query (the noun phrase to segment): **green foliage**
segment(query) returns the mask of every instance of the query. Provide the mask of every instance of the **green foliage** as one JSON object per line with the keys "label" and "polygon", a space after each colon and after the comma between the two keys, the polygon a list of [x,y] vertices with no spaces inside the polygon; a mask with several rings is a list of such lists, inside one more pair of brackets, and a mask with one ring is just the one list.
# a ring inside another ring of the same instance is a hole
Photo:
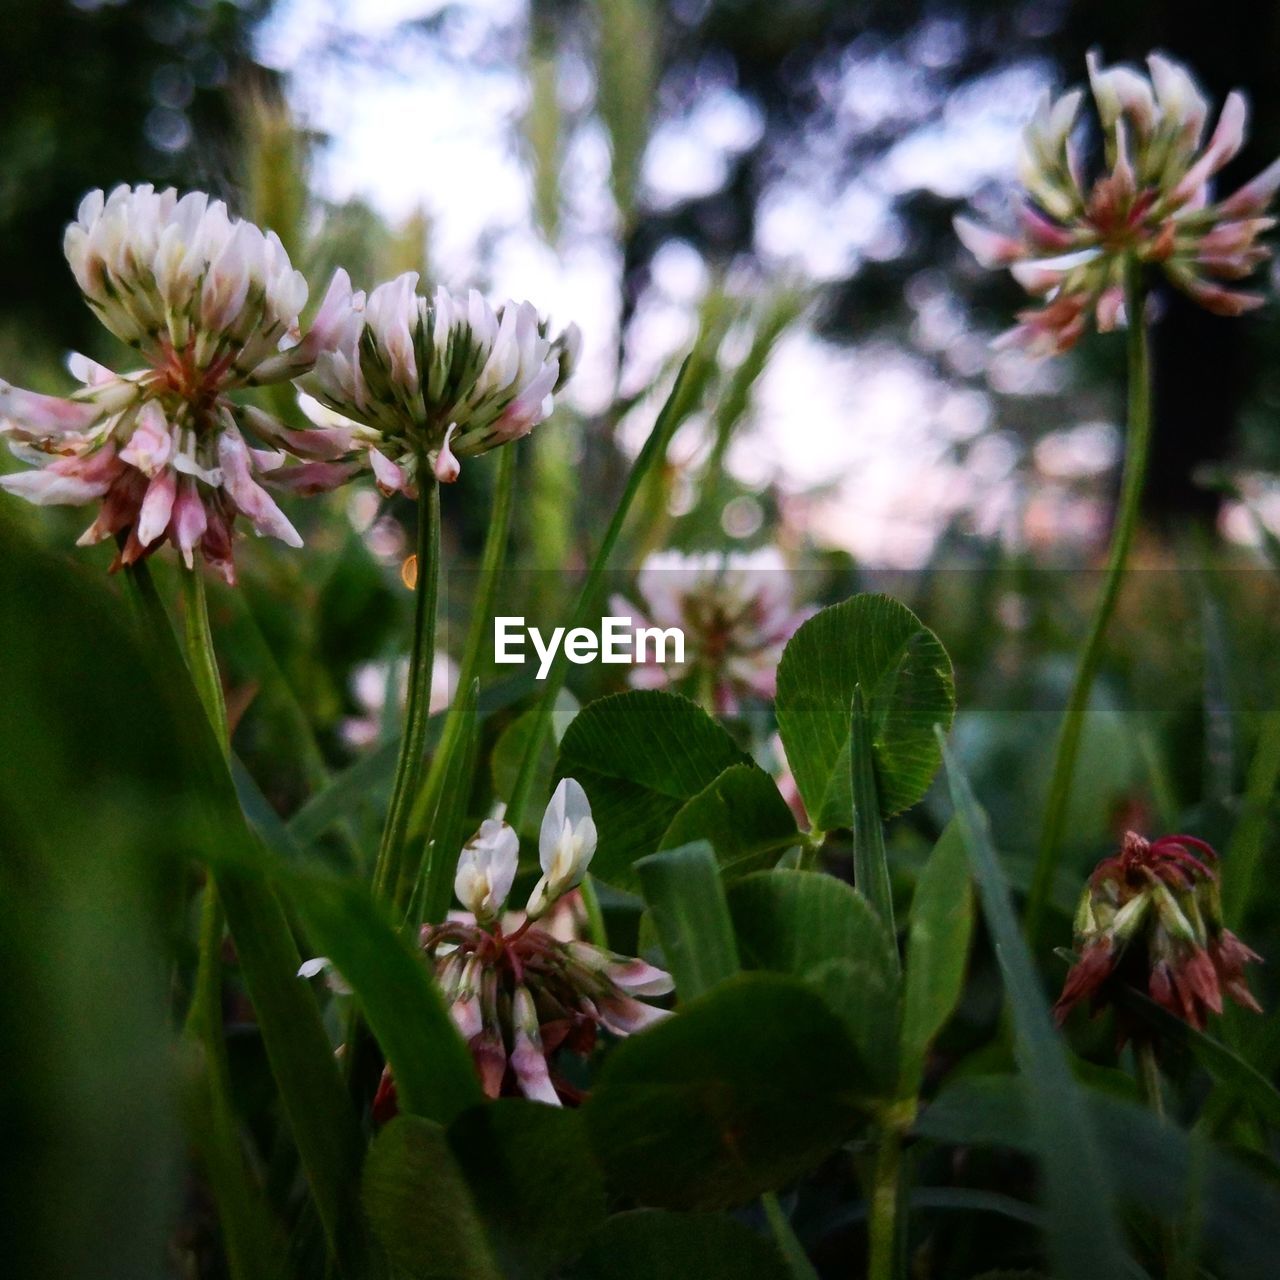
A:
{"label": "green foliage", "polygon": [[465,1112],[449,1128],[448,1139],[454,1158],[465,1176],[507,1280],[543,1275],[578,1255],[592,1231],[604,1220],[606,1201],[602,1177],[590,1151],[580,1111],[559,1110],[523,1100],[507,1099]]}
{"label": "green foliage", "polygon": [[659,841],[659,847],[669,850],[702,838],[709,842],[725,876],[731,877],[766,868],[776,862],[783,852],[802,840],[795,819],[773,780],[758,765],[733,764],[679,809]]}
{"label": "green foliage", "polygon": [[834,877],[812,872],[776,871],[750,874],[729,888],[729,903],[744,967],[792,975],[814,990],[841,1019],[853,1041],[868,1078],[882,1094],[891,1090],[894,1077],[894,1047],[897,1037],[899,985],[895,944],[863,896]]}
{"label": "green foliage", "polygon": [[857,1127],[868,1091],[853,1045],[839,1018],[802,981],[777,975],[757,973],[734,977],[683,1008],[678,1015],[616,1047],[602,1071],[585,1112],[588,1132],[610,1189],[648,1206],[713,1210],[742,1204],[771,1189],[781,1188],[811,1169]]}
{"label": "green foliage", "polygon": [[[530,708],[519,715],[505,727],[494,745],[490,761],[494,792],[505,801],[510,799],[538,717],[538,708]],[[567,729],[581,709],[578,699],[568,690],[561,689],[556,696],[551,719],[551,730],[541,746],[532,785],[535,795],[549,795],[553,789],[557,751]],[[541,822],[541,812],[531,808],[525,815],[520,827],[520,833],[525,836],[536,836]]]}
{"label": "green foliage", "polygon": [[394,1119],[372,1143],[365,1168],[363,1194],[365,1207],[375,1234],[398,1273],[416,1280],[501,1280],[503,1273],[486,1237],[484,1225],[465,1178],[453,1157],[443,1127],[414,1115]]}
{"label": "green foliage", "polygon": [[555,777],[573,777],[586,789],[599,833],[599,847],[591,871],[602,880],[623,887],[635,886],[634,859],[657,848],[679,811],[730,767],[749,762],[724,729],[688,699],[662,691],[637,690],[605,697],[589,705],[571,723],[562,738]]}
{"label": "green foliage", "polygon": [[1129,1270],[1114,1213],[1112,1182],[1082,1094],[1071,1075],[1064,1047],[1053,1027],[1026,942],[1021,935],[985,814],[980,808],[958,763],[948,754],[940,727],[936,735],[944,754],[959,830],[979,889],[985,920],[994,942],[1008,994],[1014,1029],[1017,1055],[1032,1103],[1032,1121],[1045,1178],[1045,1200],[1049,1218],[1049,1243],[1055,1271],[1064,1280],[1117,1280]]}
{"label": "green foliage", "polygon": [[738,951],[719,870],[713,850],[707,842],[701,841],[639,859],[634,865],[663,950],[664,959],[682,1001],[695,999],[739,971]]}
{"label": "green foliage", "polygon": [[666,1280],[786,1280],[788,1273],[774,1245],[732,1219],[712,1214],[690,1214],[648,1209],[612,1216],[591,1238],[587,1251],[570,1273],[571,1280],[649,1280],[659,1276]]}
{"label": "green foliage", "polygon": [[445,1123],[481,1097],[470,1059],[420,954],[393,929],[364,886],[345,879],[317,876],[292,878],[288,896],[301,915],[319,952],[328,956],[359,998],[361,1007],[395,1075],[399,1105],[403,1111]]}
{"label": "green foliage", "polygon": [[907,608],[883,595],[861,595],[824,610],[803,624],[788,644],[778,670],[777,718],[780,731],[800,793],[817,829],[849,826],[851,812],[849,736],[850,706],[859,686],[867,702],[882,815],[889,817],[920,800],[938,768],[939,754],[933,735],[933,724],[949,725],[955,708],[951,663],[938,639]]}
{"label": "green foliage", "polygon": [[909,919],[900,1050],[900,1088],[904,1095],[914,1095],[920,1088],[927,1049],[953,1012],[962,992],[973,925],[974,901],[968,872],[965,844],[955,823],[949,825],[936,845],[917,882]]}

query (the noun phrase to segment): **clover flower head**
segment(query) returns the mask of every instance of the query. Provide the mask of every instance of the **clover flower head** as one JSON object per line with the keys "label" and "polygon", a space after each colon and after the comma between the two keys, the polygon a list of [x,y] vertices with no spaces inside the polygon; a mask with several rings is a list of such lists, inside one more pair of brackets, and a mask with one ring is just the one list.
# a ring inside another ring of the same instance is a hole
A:
{"label": "clover flower head", "polygon": [[1156,1003],[1199,1030],[1209,1013],[1221,1014],[1224,995],[1253,1011],[1261,1011],[1245,980],[1244,965],[1261,959],[1222,924],[1216,853],[1203,841],[1181,834],[1150,841],[1129,831],[1118,853],[1102,861],[1092,874],[1076,912],[1075,931],[1080,956],[1068,974],[1054,1012],[1060,1024],[1077,1003],[1088,998],[1095,1010],[1108,1003],[1114,981],[1144,989]]}
{"label": "clover flower head", "polygon": [[[644,1001],[673,990],[671,975],[640,959],[618,955],[573,937],[560,937],[528,911],[516,927],[501,912],[517,869],[518,839],[511,827],[497,819],[488,819],[459,858],[455,889],[467,913],[421,929],[420,941],[459,1032],[468,1045],[479,1078],[487,1096],[522,1096],[554,1105],[581,1100],[581,1095],[558,1071],[561,1054],[584,1057],[592,1051],[601,1028],[624,1037],[666,1016],[666,1011]],[[540,852],[544,874],[535,898],[547,904],[565,900],[582,877],[595,845],[595,831],[584,791],[568,778],[557,789],[544,817]],[[381,1122],[395,1113],[394,1081],[387,1072],[375,1104],[375,1117]]]}
{"label": "clover flower head", "polygon": [[679,628],[685,636],[684,663],[661,658],[655,646],[646,646],[642,660],[632,667],[629,680],[635,687],[658,688],[695,678],[705,681],[712,691],[719,714],[735,715],[744,697],[772,698],[776,692],[776,671],[785,643],[811,612],[796,605],[792,583],[781,552],[773,546],[746,552],[657,552],[646,559],[637,576],[638,608],[619,596],[613,600],[612,611],[631,618],[634,627]]}
{"label": "clover flower head", "polygon": [[1275,224],[1267,210],[1280,184],[1280,160],[1227,198],[1217,199],[1212,191],[1213,177],[1242,149],[1248,108],[1239,90],[1228,95],[1211,136],[1203,140],[1210,106],[1186,68],[1160,53],[1149,55],[1146,75],[1129,66],[1104,67],[1093,52],[1088,59],[1090,85],[1103,140],[1103,168],[1090,180],[1074,132],[1084,93],[1077,88],[1055,99],[1046,94],[1025,132],[1019,172],[1024,191],[1018,235],[1003,234],[962,217],[954,223],[960,239],[984,267],[1009,267],[1016,280],[1042,304],[1019,313],[1018,324],[997,341],[1022,345],[1036,355],[1058,354],[1072,348],[1092,318],[1101,332],[1133,318],[1124,316],[1125,266],[1130,260],[1158,268],[1171,284],[1217,315],[1238,315],[1262,304],[1262,296],[1232,287],[1269,258],[1271,252],[1258,238]]}
{"label": "clover flower head", "polygon": [[[232,535],[235,519],[242,514],[257,532],[300,546],[299,535],[258,479],[304,493],[334,486],[352,474],[347,430],[290,430],[266,413],[230,399],[232,390],[296,377],[349,328],[350,288],[345,272],[338,271],[308,333],[300,336],[298,320],[309,290],[275,234],[230,216],[224,204],[196,191],[183,196],[145,186],[90,192],[65,235],[64,252],[87,303],[111,333],[138,351],[145,367],[120,375],[77,354],[69,364],[82,386],[68,398],[41,395],[0,382],[0,429],[17,455],[40,469],[1,477],[0,485],[38,505],[101,503],[97,518],[80,539],[83,545],[124,534],[116,565],[133,563],[169,540],[191,567],[195,550],[233,582]],[[288,458],[304,460],[301,466],[285,467]]]}
{"label": "clover flower head", "polygon": [[319,404],[355,425],[377,485],[385,492],[416,493],[418,466],[425,460],[441,483],[457,480],[460,457],[473,456],[526,435],[552,412],[553,398],[570,376],[579,354],[580,334],[573,324],[553,339],[531,303],[506,302],[495,309],[474,289],[462,299],[439,287],[430,301],[417,293],[418,275],[412,271],[352,299],[351,308],[356,320],[343,343],[320,358],[303,385]]}

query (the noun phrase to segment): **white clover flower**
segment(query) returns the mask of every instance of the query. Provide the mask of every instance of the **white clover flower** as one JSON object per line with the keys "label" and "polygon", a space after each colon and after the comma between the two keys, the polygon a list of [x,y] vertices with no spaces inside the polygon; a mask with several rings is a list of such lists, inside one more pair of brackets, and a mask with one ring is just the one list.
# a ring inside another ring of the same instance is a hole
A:
{"label": "white clover flower", "polygon": [[[418,466],[425,461],[440,482],[453,482],[459,473],[459,457],[473,456],[526,435],[552,412],[553,396],[570,376],[581,342],[574,324],[552,340],[532,303],[507,302],[495,310],[474,289],[463,300],[438,287],[431,301],[417,294],[418,274],[409,272],[375,288],[364,301],[356,294],[351,311],[358,319],[335,348],[321,356],[303,384],[318,404],[354,425],[377,484],[385,492],[416,493]],[[332,422],[303,400],[303,407],[319,422]]]}
{"label": "white clover flower", "polygon": [[519,853],[519,839],[513,828],[498,818],[485,819],[478,831],[464,847],[458,861],[454,885],[457,898],[478,921],[488,921],[498,916],[510,891],[517,869]]}
{"label": "white clover flower", "polygon": [[561,896],[581,883],[596,849],[597,833],[586,793],[576,780],[566,777],[558,785],[544,814],[539,837],[539,857],[543,874],[534,889],[526,910],[530,919],[538,919]]}
{"label": "white clover flower", "polygon": [[793,582],[781,552],[774,546],[747,552],[712,552],[691,554],[675,551],[656,552],[646,559],[637,576],[638,607],[617,596],[610,607],[615,614],[630,616],[635,627],[679,628],[685,636],[685,661],[659,660],[652,647],[645,652],[644,661],[631,668],[630,681],[635,687],[658,688],[688,680],[706,682],[719,714],[735,715],[743,697],[772,698],[776,691],[776,670],[786,642],[811,611],[796,606]]}
{"label": "white clover flower", "polygon": [[956,218],[956,234],[984,267],[1009,267],[1018,282],[1044,305],[1018,313],[1019,324],[1001,340],[1026,346],[1033,354],[1057,354],[1074,346],[1092,317],[1101,332],[1124,322],[1124,268],[1129,259],[1158,268],[1173,285],[1216,314],[1236,315],[1261,305],[1262,297],[1230,286],[1248,276],[1271,255],[1258,238],[1275,223],[1266,213],[1280,183],[1280,160],[1226,199],[1216,200],[1210,188],[1215,175],[1242,149],[1247,106],[1238,90],[1227,96],[1212,136],[1203,141],[1210,106],[1186,68],[1157,52],[1148,57],[1148,76],[1129,66],[1104,67],[1092,52],[1087,59],[1090,84],[1104,140],[1104,168],[1089,181],[1072,135],[1084,94],[1076,89],[1055,100],[1046,95],[1025,131],[1019,176],[1027,197],[1019,211],[1020,235],[1006,235],[963,218]]}
{"label": "white clover flower", "polygon": [[[109,330],[140,353],[146,367],[119,375],[81,356],[72,356],[70,369],[83,385],[68,399],[40,395],[0,382],[0,431],[8,435],[15,453],[41,470],[0,477],[0,485],[39,505],[102,502],[99,516],[80,539],[82,545],[127,532],[117,566],[147,556],[167,538],[191,567],[196,549],[231,582],[234,578],[231,543],[235,517],[245,515],[256,531],[298,546],[301,538],[257,478],[305,493],[332,486],[353,474],[348,430],[289,430],[268,414],[230,399],[229,391],[296,377],[352,327],[351,292],[346,273],[338,270],[308,334],[300,338],[297,318],[309,291],[275,234],[230,216],[224,204],[202,193],[124,186],[88,194],[65,236],[64,251],[87,302]],[[288,457],[308,460],[302,466],[285,468]]]}

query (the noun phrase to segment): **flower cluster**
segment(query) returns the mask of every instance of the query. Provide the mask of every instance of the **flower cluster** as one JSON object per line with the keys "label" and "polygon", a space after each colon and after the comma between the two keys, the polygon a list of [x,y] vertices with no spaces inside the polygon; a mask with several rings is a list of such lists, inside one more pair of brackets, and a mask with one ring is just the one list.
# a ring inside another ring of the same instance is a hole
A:
{"label": "flower cluster", "polygon": [[348,331],[343,342],[322,356],[304,384],[320,405],[356,426],[378,485],[385,492],[415,492],[419,462],[425,459],[441,482],[453,482],[459,473],[458,457],[475,455],[526,435],[552,412],[553,396],[570,376],[580,348],[580,332],[573,324],[555,338],[547,337],[547,326],[531,303],[506,302],[495,310],[473,289],[463,301],[439,287],[430,301],[417,294],[418,274],[409,272],[374,289],[363,302],[361,323]]}
{"label": "flower cluster", "polygon": [[638,608],[619,597],[611,604],[614,613],[631,617],[635,626],[681,629],[685,638],[684,663],[660,662],[651,651],[631,670],[630,679],[635,687],[658,688],[691,678],[706,691],[719,714],[735,715],[743,697],[772,698],[776,691],[777,666],[786,642],[811,611],[797,608],[783,557],[776,548],[768,547],[750,552],[687,554],[670,550],[648,556],[637,577]]}
{"label": "flower cluster", "polygon": [[1102,861],[1092,874],[1077,911],[1074,930],[1081,955],[1068,974],[1054,1011],[1060,1023],[1081,1000],[1089,999],[1095,1009],[1107,1003],[1113,981],[1145,989],[1155,1002],[1196,1028],[1203,1028],[1208,1012],[1222,1013],[1224,994],[1246,1008],[1261,1011],[1243,976],[1245,965],[1260,958],[1223,925],[1215,853],[1205,842],[1185,835],[1167,836],[1152,842],[1130,831],[1117,854]]}
{"label": "flower cluster", "polygon": [[[80,539],[83,545],[121,534],[124,543],[116,565],[147,556],[167,539],[191,566],[196,549],[229,580],[235,579],[231,543],[234,520],[242,514],[257,532],[300,546],[296,530],[258,480],[262,476],[305,491],[342,481],[353,469],[338,462],[351,448],[346,431],[289,430],[268,414],[230,399],[229,393],[243,387],[287,380],[303,372],[352,325],[351,290],[345,272],[338,271],[307,335],[299,336],[298,319],[309,289],[276,236],[229,215],[225,205],[202,194],[126,187],[89,193],[65,236],[65,254],[88,305],[112,333],[138,351],[146,367],[119,375],[79,355],[69,365],[83,386],[68,399],[41,395],[0,382],[0,431],[8,435],[15,453],[40,469],[1,477],[0,485],[40,505],[102,503],[97,517]],[[303,466],[284,468],[288,457],[306,460]]]}
{"label": "flower cluster", "polygon": [[1093,54],[1088,61],[1091,88],[1103,136],[1105,167],[1090,183],[1073,134],[1084,91],[1073,90],[1055,100],[1046,96],[1025,132],[1020,174],[1026,197],[1020,209],[1021,235],[1007,236],[963,218],[956,219],[956,233],[985,267],[1009,266],[1017,281],[1044,305],[1019,313],[1019,324],[1001,339],[1028,347],[1035,354],[1058,354],[1070,348],[1082,335],[1092,314],[1100,331],[1110,330],[1123,320],[1126,262],[1156,265],[1173,285],[1216,314],[1236,315],[1262,304],[1261,296],[1231,288],[1271,255],[1257,238],[1274,224],[1265,213],[1280,183],[1280,160],[1226,199],[1213,199],[1211,181],[1243,146],[1247,113],[1245,98],[1236,90],[1227,97],[1209,142],[1202,141],[1210,106],[1185,67],[1154,53],[1148,59],[1149,77],[1125,65],[1103,68]]}
{"label": "flower cluster", "polygon": [[[596,848],[596,832],[586,795],[575,780],[561,781],[544,815],[538,842],[542,875],[531,896],[522,921],[510,932],[504,931],[503,911],[517,871],[519,842],[514,830],[499,819],[488,819],[461,853],[454,888],[468,915],[421,929],[421,941],[489,1097],[518,1094],[555,1105],[580,1096],[553,1068],[559,1052],[584,1056],[592,1050],[600,1027],[623,1037],[665,1016],[665,1011],[636,998],[664,995],[674,987],[669,974],[639,959],[620,956],[579,940],[565,940],[538,923],[581,882]],[[386,1115],[390,1080],[384,1080],[378,1112]]]}

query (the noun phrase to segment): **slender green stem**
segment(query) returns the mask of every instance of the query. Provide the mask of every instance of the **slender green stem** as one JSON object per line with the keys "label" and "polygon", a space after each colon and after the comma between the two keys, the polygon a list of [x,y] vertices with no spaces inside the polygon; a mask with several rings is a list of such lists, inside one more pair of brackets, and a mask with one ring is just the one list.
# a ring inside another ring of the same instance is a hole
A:
{"label": "slender green stem", "polygon": [[203,573],[198,567],[181,573],[184,610],[184,637],[186,658],[196,689],[224,755],[229,757],[229,737],[225,702],[211,633]]}
{"label": "slender green stem", "polygon": [[[218,1202],[230,1275],[239,1279],[267,1270],[279,1275],[283,1267],[275,1252],[271,1219],[255,1193],[253,1180],[245,1165],[231,1093],[231,1085],[223,1019],[221,956],[225,916],[215,880],[210,873],[204,885],[193,994],[183,1027],[183,1038],[201,1054],[202,1074],[197,1087],[205,1092],[195,1105],[204,1119],[197,1147]],[[210,626],[203,573],[197,568],[182,571],[184,650],[188,668],[223,757],[230,761],[230,736],[223,693]],[[154,594],[154,588],[147,577],[144,589]]]}
{"label": "slender green stem", "polygon": [[[1135,1042],[1135,1052],[1140,1096],[1145,1104],[1157,1118],[1163,1121],[1166,1117],[1163,1093],[1163,1083],[1154,1041],[1146,1036],[1140,1036]],[[1162,1274],[1168,1274],[1182,1254],[1181,1244],[1176,1224],[1166,1221],[1160,1225]]]}
{"label": "slender green stem", "polygon": [[1122,490],[1102,590],[1077,669],[1057,743],[1040,844],[1026,912],[1025,930],[1033,945],[1038,938],[1057,863],[1088,700],[1100,662],[1107,629],[1117,603],[1125,568],[1138,522],[1149,451],[1151,428],[1150,361],[1140,263],[1131,260],[1126,267],[1126,310],[1129,321],[1128,368],[1128,424]]}
{"label": "slender green stem", "polygon": [[[494,602],[509,539],[518,451],[511,447],[500,449],[494,496],[475,594],[471,602],[471,617],[460,665],[456,692],[446,714],[438,746],[433,754],[416,812],[427,827],[423,855],[429,859],[457,857],[457,850],[441,849],[434,828],[444,783],[463,728],[468,691],[478,676],[490,631]],[[402,907],[416,880],[418,869],[411,859],[403,863],[395,890],[396,905]],[[411,832],[419,826],[411,822]]]}
{"label": "slender green stem", "polygon": [[760,1198],[769,1225],[792,1280],[818,1280],[818,1275],[809,1260],[775,1192],[765,1192]]}
{"label": "slender green stem", "polygon": [[[240,970],[253,1003],[280,1098],[331,1252],[344,1276],[366,1275],[364,1225],[359,1203],[359,1172],[363,1146],[360,1131],[342,1085],[313,995],[296,977],[300,958],[285,914],[271,887],[256,876],[227,866],[216,873],[219,897],[236,943]],[[130,597],[162,669],[173,679],[184,677],[172,625],[143,561],[129,567],[126,579]],[[214,810],[224,805],[235,811],[231,779],[224,762],[201,756]],[[210,1152],[221,1169],[232,1168],[231,1155],[243,1160],[215,1131]],[[248,829],[233,824],[226,836],[252,844]],[[216,935],[207,918],[201,927],[206,939]],[[245,1255],[262,1260],[267,1253],[259,1247]],[[203,987],[198,973],[195,989]],[[234,1197],[243,1206],[246,1197]]]}
{"label": "slender green stem", "polygon": [[889,1125],[882,1130],[869,1206],[869,1243],[868,1280],[894,1280],[897,1270],[898,1249],[897,1245],[902,1155],[902,1137],[896,1126]]}
{"label": "slender green stem", "polygon": [[422,458],[418,470],[421,492],[418,515],[415,604],[405,721],[388,813],[382,836],[374,878],[375,893],[384,897],[394,892],[398,882],[414,802],[421,780],[430,702],[439,571],[440,517],[440,493],[429,464]]}
{"label": "slender green stem", "polygon": [[[674,386],[645,443],[633,464],[625,487],[575,603],[567,631],[585,625],[598,596],[612,555],[632,507],[647,477],[665,456],[671,437],[688,409],[686,390],[699,351],[695,350],[682,365]],[[506,820],[518,830],[530,799],[543,744],[550,728],[556,699],[565,682],[568,665],[567,650],[563,645],[556,653],[546,679],[530,734],[507,808]]]}
{"label": "slender green stem", "polygon": [[[204,1044],[212,1084],[215,1090],[228,1082],[221,1016],[221,988],[220,953],[225,919],[212,875],[206,881],[202,904],[196,977],[184,1031]],[[203,573],[198,567],[182,572],[184,650],[191,677],[224,757],[229,758],[230,749],[225,704],[212,638]]]}

